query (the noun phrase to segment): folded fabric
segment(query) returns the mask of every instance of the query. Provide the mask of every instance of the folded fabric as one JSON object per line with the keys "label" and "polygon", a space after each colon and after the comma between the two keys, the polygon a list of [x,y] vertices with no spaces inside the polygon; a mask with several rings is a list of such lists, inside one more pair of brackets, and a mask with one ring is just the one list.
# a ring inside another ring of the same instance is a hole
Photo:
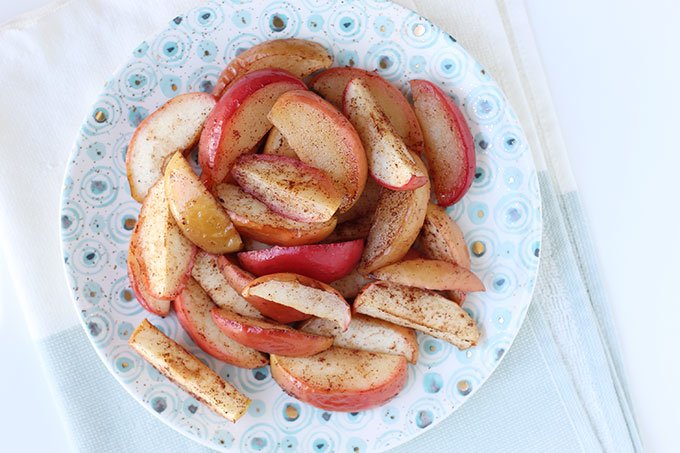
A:
{"label": "folded fabric", "polygon": [[[480,391],[458,411],[430,431],[394,451],[640,451],[641,445],[625,386],[615,336],[580,205],[522,0],[413,0],[397,1],[429,18],[456,37],[497,79],[517,112],[529,138],[539,173],[544,215],[544,232],[540,269],[534,299],[524,325],[506,358]],[[87,340],[67,290],[60,256],[58,217],[62,178],[72,145],[81,122],[105,80],[143,38],[161,28],[171,18],[202,3],[196,0],[148,1],[65,0],[0,29],[0,79],[5,83],[0,93],[0,151],[4,164],[0,166],[0,250],[11,263],[10,271],[20,303],[31,323],[32,334],[40,346],[75,446],[82,451],[201,451],[205,448],[180,435],[145,411],[110,375]]]}

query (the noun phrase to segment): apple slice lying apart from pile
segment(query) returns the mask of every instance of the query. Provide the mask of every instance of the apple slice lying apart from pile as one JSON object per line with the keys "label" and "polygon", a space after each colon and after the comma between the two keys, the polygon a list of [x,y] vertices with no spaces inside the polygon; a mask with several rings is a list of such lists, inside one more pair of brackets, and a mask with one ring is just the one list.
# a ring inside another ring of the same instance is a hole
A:
{"label": "apple slice lying apart from pile", "polygon": [[203,403],[217,414],[235,423],[239,418],[245,414],[251,402],[249,398],[242,394],[228,382],[223,379],[200,360],[164,334],[145,319],[133,333],[128,341],[130,346],[156,369],[181,388]]}
{"label": "apple slice lying apart from pile", "polygon": [[244,289],[242,295],[247,299],[251,296],[255,296],[293,308],[303,313],[329,320],[335,323],[344,331],[349,324],[351,319],[350,306],[338,291],[326,284],[301,275],[290,273],[278,273],[259,277],[248,284]]}
{"label": "apple slice lying apart from pile", "polygon": [[213,321],[224,334],[243,345],[263,352],[291,357],[307,357],[318,353],[331,347],[333,343],[333,338],[329,336],[318,335],[299,331],[283,324],[278,324],[259,319],[242,316],[232,311],[221,308],[214,308],[212,312]]}
{"label": "apple slice lying apart from pile", "polygon": [[247,155],[239,158],[231,170],[231,174],[234,179],[245,191],[264,203],[273,211],[291,219],[303,222],[326,222],[332,218],[340,205],[342,197],[331,178],[323,171],[306,164],[297,159],[283,156],[261,155]]}
{"label": "apple slice lying apart from pile", "polygon": [[188,152],[198,140],[207,117],[215,105],[216,101],[214,97],[205,93],[187,93],[171,99],[141,122],[135,131],[127,150],[126,159],[126,167],[128,180],[132,197],[140,203],[144,200],[149,190],[162,175],[163,169],[167,160],[177,152]]}
{"label": "apple slice lying apart from pile", "polygon": [[405,357],[332,347],[314,356],[303,358],[295,358],[272,355],[270,361],[272,376],[285,392],[306,403],[325,410],[348,412],[356,412],[379,406],[396,396],[406,383],[407,375],[407,362]]}
{"label": "apple slice lying apart from pile", "polygon": [[213,95],[220,97],[229,85],[241,76],[253,71],[266,68],[279,68],[287,71],[299,78],[303,78],[317,71],[330,67],[333,61],[332,55],[321,45],[315,42],[298,39],[283,39],[263,42],[241,53],[233,59],[220,75],[213,91]]}
{"label": "apple slice lying apart from pile", "polygon": [[484,285],[476,275],[467,269],[445,261],[421,259],[413,259],[400,262],[384,267],[372,272],[369,276],[375,279],[398,283],[402,285],[410,286],[433,290],[456,290],[468,292],[484,291]]}
{"label": "apple slice lying apart from pile", "polygon": [[295,151],[288,143],[278,129],[272,127],[263,146],[262,153],[266,155],[276,155],[297,158]]}
{"label": "apple slice lying apart from pile", "polygon": [[360,259],[363,248],[363,240],[352,241],[329,244],[321,244],[286,247],[275,247],[266,250],[242,252],[237,255],[239,261],[244,269],[258,276],[283,272],[290,272],[300,274],[327,283],[337,280],[347,275],[353,270]]}
{"label": "apple slice lying apart from pile", "polygon": [[432,291],[385,282],[377,282],[369,285],[362,290],[355,300],[353,307],[355,312],[421,331],[430,335],[448,342],[461,349],[467,349],[476,345],[480,335],[479,331],[474,321],[464,310],[454,303]]}
{"label": "apple slice lying apart from pile", "polygon": [[330,285],[338,291],[346,299],[351,299],[355,298],[362,288],[368,284],[373,282],[375,280],[367,278],[362,275],[354,268],[351,273],[340,279],[331,282]]}
{"label": "apple slice lying apart from pile", "polygon": [[369,170],[372,177],[381,185],[393,190],[412,190],[422,186],[428,182],[427,169],[418,166],[411,153],[390,122],[371,93],[366,83],[360,79],[353,79],[347,85],[343,99],[343,111],[358,132],[366,152]]}
{"label": "apple slice lying apart from pile", "polygon": [[243,154],[254,152],[259,143],[271,128],[271,122],[266,118],[269,111],[281,94],[291,90],[306,90],[304,83],[286,71],[275,69],[262,69],[243,76],[231,86],[220,99],[206,121],[199,143],[199,163],[203,171],[202,176],[210,187],[223,181],[227,176],[235,160]]}
{"label": "apple slice lying apart from pile", "polygon": [[434,191],[439,205],[446,207],[460,200],[472,184],[476,166],[475,150],[472,135],[467,125],[463,114],[451,98],[433,83],[423,80],[412,80],[410,84],[414,101],[415,112],[422,127],[425,140],[425,154],[429,164],[432,177]]}
{"label": "apple slice lying apart from pile", "polygon": [[322,98],[310,91],[288,91],[280,96],[269,113],[269,119],[280,132],[295,151],[300,160],[327,173],[342,192],[343,198],[339,211],[344,213],[355,203],[362,193],[367,177],[367,164],[364,149],[356,130],[343,114]]}
{"label": "apple slice lying apart from pile", "polygon": [[349,82],[354,79],[361,79],[370,89],[378,104],[385,113],[392,125],[411,151],[420,154],[424,148],[423,134],[417,118],[407,99],[400,90],[375,73],[356,68],[344,67],[336,67],[322,72],[315,76],[309,83],[309,87],[338,108],[342,108],[343,94]]}
{"label": "apple slice lying apart from pile", "polygon": [[151,313],[164,317],[169,314],[171,306],[171,301],[157,298],[150,294],[146,286],[136,254],[134,243],[136,239],[132,238],[128,252],[127,262],[128,270],[128,277],[130,281],[130,285],[136,299],[144,309]]}
{"label": "apple slice lying apart from pile", "polygon": [[343,332],[333,323],[319,318],[315,318],[305,322],[300,326],[300,330],[319,335],[334,337],[334,346],[350,349],[362,350],[370,352],[403,356],[411,363],[416,363],[418,356],[418,345],[414,329],[402,327],[382,320],[354,314],[347,330]]}

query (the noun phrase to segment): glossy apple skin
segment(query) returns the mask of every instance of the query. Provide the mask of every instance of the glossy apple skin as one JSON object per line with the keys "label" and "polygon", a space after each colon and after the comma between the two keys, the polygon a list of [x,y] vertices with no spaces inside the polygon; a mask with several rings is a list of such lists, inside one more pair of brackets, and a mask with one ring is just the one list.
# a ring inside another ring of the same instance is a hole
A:
{"label": "glossy apple skin", "polygon": [[268,112],[281,93],[291,90],[306,90],[304,83],[286,71],[275,69],[262,69],[245,75],[232,84],[216,104],[205,123],[199,142],[199,163],[204,173],[204,178],[210,188],[226,179],[235,160],[242,154],[254,152],[261,140],[272,127],[267,117]]}
{"label": "glossy apple skin", "polygon": [[360,239],[352,241],[329,244],[321,244],[287,247],[275,247],[265,250],[245,252],[238,253],[238,258],[243,268],[259,277],[264,275],[283,272],[291,272],[309,277],[327,283],[340,279],[350,273],[356,266],[361,257],[364,241]]}
{"label": "glossy apple skin", "polygon": [[291,357],[307,357],[318,353],[332,346],[334,338],[306,333],[284,325],[241,316],[229,310],[216,308],[211,311],[213,321],[224,334],[243,345],[263,352]]}
{"label": "glossy apple skin", "polygon": [[[250,296],[245,299],[263,315],[278,322],[285,324],[305,320],[311,318],[311,315],[307,314],[286,306],[255,296]],[[230,286],[241,295],[246,286],[256,278],[253,275],[244,270],[225,256],[220,256],[218,262],[222,273]]]}
{"label": "glossy apple skin", "polygon": [[438,87],[429,81],[421,80],[410,80],[416,114],[423,129],[425,141],[425,154],[430,165],[430,171],[434,191],[439,205],[444,207],[452,205],[461,199],[471,186],[474,176],[476,165],[475,149],[472,134],[466,122],[463,114],[453,100]]}

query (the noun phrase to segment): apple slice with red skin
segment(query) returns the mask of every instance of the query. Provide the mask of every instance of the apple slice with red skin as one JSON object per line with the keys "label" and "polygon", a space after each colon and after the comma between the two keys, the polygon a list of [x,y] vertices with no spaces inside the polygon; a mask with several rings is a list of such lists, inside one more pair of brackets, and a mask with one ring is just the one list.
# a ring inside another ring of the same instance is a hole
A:
{"label": "apple slice with red skin", "polygon": [[425,154],[429,164],[433,187],[438,204],[444,207],[449,206],[460,200],[471,186],[476,166],[476,158],[472,134],[466,122],[463,114],[453,100],[434,84],[424,80],[410,80],[415,110],[423,131],[425,142]]}
{"label": "apple slice with red skin", "polygon": [[397,283],[404,285],[434,290],[456,290],[468,292],[485,291],[484,285],[476,275],[467,269],[445,261],[421,259],[412,259],[403,261],[376,270],[369,274],[371,278]]}
{"label": "apple slice with red skin", "polygon": [[283,324],[277,324],[259,319],[242,316],[230,310],[215,307],[211,312],[213,321],[224,334],[243,345],[263,352],[291,357],[305,357],[313,355],[331,347],[334,341],[332,337],[313,334],[299,331]]}
{"label": "apple slice with red skin", "polygon": [[164,317],[169,314],[171,307],[171,301],[157,298],[151,295],[145,285],[138,260],[135,254],[134,239],[132,239],[129,247],[127,260],[128,270],[128,277],[130,282],[130,286],[138,303],[146,310],[151,313]]}
{"label": "apple slice with red skin", "polygon": [[325,410],[345,412],[357,412],[382,405],[397,395],[404,386],[407,378],[407,362],[404,357],[336,347],[332,347],[316,355],[304,358],[295,358],[270,355],[272,377],[285,392],[306,403]]}
{"label": "apple slice with red skin", "polygon": [[192,277],[188,280],[185,288],[174,301],[174,307],[180,324],[198,347],[215,358],[242,368],[256,368],[266,365],[267,359],[265,355],[254,349],[244,346],[225,335],[215,324],[212,319],[211,310],[216,307],[208,295]]}
{"label": "apple slice with red skin", "polygon": [[358,240],[329,244],[320,244],[286,247],[274,247],[267,250],[243,252],[237,254],[239,261],[244,269],[258,276],[283,272],[291,272],[309,277],[327,283],[337,280],[349,274],[357,264],[360,259],[363,248],[363,240]]}
{"label": "apple slice with red skin", "polygon": [[269,111],[281,94],[291,90],[306,90],[304,83],[286,71],[275,69],[262,69],[243,76],[231,86],[220,99],[208,117],[201,135],[199,145],[199,163],[204,173],[203,177],[209,187],[222,182],[228,175],[233,164],[240,155],[253,152],[272,126],[267,117]]}

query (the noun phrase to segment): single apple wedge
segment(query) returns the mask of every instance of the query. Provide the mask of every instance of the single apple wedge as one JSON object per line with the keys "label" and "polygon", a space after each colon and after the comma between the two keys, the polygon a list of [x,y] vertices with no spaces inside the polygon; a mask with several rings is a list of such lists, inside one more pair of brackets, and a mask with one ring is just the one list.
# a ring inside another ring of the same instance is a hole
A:
{"label": "single apple wedge", "polygon": [[266,41],[242,52],[230,62],[220,75],[212,94],[218,97],[222,95],[230,84],[243,75],[256,70],[267,68],[279,68],[287,71],[299,78],[303,78],[317,71],[330,67],[333,61],[332,55],[321,45],[315,42],[298,39],[283,39]]}
{"label": "single apple wedge", "polygon": [[343,99],[343,112],[354,126],[362,141],[367,157],[369,171],[372,177],[381,185],[393,190],[412,190],[425,185],[428,181],[426,169],[419,167],[404,142],[399,136],[387,117],[378,104],[365,82],[358,78],[350,81],[346,87]]}
{"label": "single apple wedge", "polygon": [[[401,260],[406,254],[414,243],[423,224],[430,195],[430,186],[429,182],[415,190],[403,191],[382,190],[373,218],[372,224],[358,271],[365,275],[375,270]],[[424,165],[415,154],[414,157],[419,166],[424,169]]]}
{"label": "single apple wedge", "polygon": [[288,218],[298,221],[315,223],[328,221],[334,216],[342,200],[342,195],[336,187],[332,179],[323,171],[306,164],[297,159],[283,156],[263,155],[254,154],[239,157],[231,171],[231,175],[243,190],[264,203],[273,211]]}
{"label": "single apple wedge", "polygon": [[169,161],[164,173],[166,194],[171,212],[178,226],[184,235],[196,245],[209,253],[220,254],[238,251],[242,248],[242,241],[228,214],[224,209],[199,179],[181,153],[176,153]]}
{"label": "single apple wedge", "polygon": [[407,362],[404,357],[336,347],[332,347],[314,356],[305,358],[294,358],[271,355],[270,360],[272,377],[285,392],[304,402],[321,409],[344,412],[357,412],[382,405],[397,395],[404,386],[407,378]]}
{"label": "single apple wedge", "polygon": [[300,160],[329,174],[344,196],[339,211],[346,212],[355,203],[362,193],[367,177],[367,165],[365,151],[356,130],[343,114],[322,98],[312,92],[299,90],[286,92],[276,101],[269,113],[269,119],[280,132],[295,151]]}
{"label": "single apple wedge", "polygon": [[291,90],[306,90],[304,83],[286,71],[275,69],[262,69],[243,76],[231,86],[220,99],[211,112],[202,131],[199,144],[199,163],[203,171],[203,177],[209,187],[221,182],[227,177],[232,166],[236,159],[243,154],[254,152],[260,142],[272,126],[266,115],[281,94]]}
{"label": "single apple wedge", "polygon": [[338,214],[338,222],[339,224],[359,219],[368,218],[370,219],[375,211],[382,187],[372,178],[367,178],[364,189],[360,197],[350,210],[344,213]]}
{"label": "single apple wedge", "polygon": [[325,222],[315,223],[301,222],[293,220],[276,213],[270,209],[266,205],[247,193],[237,186],[229,184],[221,184],[215,188],[216,196],[229,215],[232,221],[241,235],[259,241],[269,244],[287,246],[310,244],[321,241],[331,234],[336,225],[337,219],[333,217]]}
{"label": "single apple wedge", "polygon": [[272,128],[269,133],[262,149],[262,153],[266,155],[279,155],[293,158],[297,158],[295,151],[288,143],[278,129]]}
{"label": "single apple wedge", "polygon": [[324,283],[301,275],[290,273],[278,273],[260,277],[252,281],[244,288],[242,295],[247,299],[251,296],[255,296],[293,308],[303,313],[329,320],[335,323],[344,331],[347,327],[351,319],[350,306],[338,291]]}
{"label": "single apple wedge", "polygon": [[245,414],[251,402],[249,398],[242,394],[228,382],[223,379],[200,360],[174,341],[165,335],[145,319],[132,334],[128,343],[138,354],[169,379],[217,414],[232,422],[236,422],[239,418]]}
{"label": "single apple wedge", "polygon": [[363,287],[373,282],[375,280],[367,278],[362,275],[355,269],[351,273],[340,279],[331,282],[330,285],[338,291],[346,299],[351,299],[355,298]]}
{"label": "single apple wedge", "polygon": [[418,245],[424,256],[430,259],[444,261],[456,264],[466,269],[470,269],[470,254],[462,231],[446,212],[444,208],[433,204],[429,204],[426,213],[421,232],[418,241]]}
{"label": "single apple wedge", "polygon": [[467,269],[445,261],[422,259],[413,259],[396,263],[373,271],[369,276],[375,279],[387,281],[404,285],[433,290],[456,290],[468,292],[485,291],[484,285],[476,275]]}
{"label": "single apple wedge", "polygon": [[438,204],[444,207],[449,206],[460,200],[471,186],[476,166],[476,160],[474,144],[472,134],[466,122],[463,114],[453,100],[434,84],[424,80],[411,80],[410,84],[414,102],[415,111],[423,131],[425,142],[425,155],[429,164],[433,188]]}
{"label": "single apple wedge", "polygon": [[188,93],[176,97],[168,101],[139,124],[132,137],[126,153],[126,171],[132,197],[140,203],[144,200],[149,190],[162,175],[166,160],[178,152],[188,152],[194,145],[198,141],[205,122],[216,103],[215,97],[205,93]]}
{"label": "single apple wedge", "polygon": [[349,274],[360,260],[363,248],[363,239],[330,244],[320,244],[286,247],[274,247],[267,250],[244,252],[238,253],[238,259],[244,269],[258,276],[283,272],[291,272],[299,274],[327,283],[337,280]]}
{"label": "single apple wedge", "polygon": [[358,314],[353,316],[348,329],[343,332],[332,322],[317,317],[304,322],[298,327],[301,331],[334,338],[333,346],[360,350],[377,353],[390,354],[403,356],[411,363],[416,363],[418,356],[418,345],[415,330],[400,326],[381,320]]}
{"label": "single apple wedge", "polygon": [[144,284],[151,296],[160,299],[171,299],[180,293],[191,271],[197,250],[196,246],[185,237],[176,223],[170,211],[165,188],[165,181],[161,178],[152,187],[142,206],[133,236],[136,237],[135,252],[144,280]]}
{"label": "single apple wedge", "polygon": [[[293,308],[255,296],[248,296],[246,300],[263,315],[280,323],[287,324],[298,321],[309,319],[311,315],[297,311]],[[234,290],[241,294],[247,285],[256,278],[253,275],[242,269],[235,263],[225,256],[221,256],[218,260],[222,274]]]}
{"label": "single apple wedge", "polygon": [[318,353],[331,347],[333,343],[333,337],[313,334],[299,331],[283,324],[279,324],[258,319],[242,316],[230,310],[222,308],[214,308],[212,312],[213,321],[224,334],[243,345],[266,353],[275,354],[291,357],[307,357]]}
{"label": "single apple wedge", "polygon": [[358,240],[367,238],[369,234],[372,225],[371,216],[357,219],[338,224],[330,235],[323,240],[323,243],[333,243]]}
{"label": "single apple wedge", "polygon": [[378,103],[399,135],[404,141],[410,150],[419,154],[424,150],[423,134],[420,125],[416,116],[408,101],[401,91],[376,73],[349,67],[336,67],[322,72],[315,76],[309,83],[309,87],[338,108],[342,108],[343,94],[349,82],[354,79],[360,79],[366,83]]}
{"label": "single apple wedge", "polygon": [[137,257],[135,255],[134,237],[131,241],[127,256],[128,275],[130,286],[138,303],[146,310],[151,313],[164,317],[169,314],[171,306],[171,301],[156,298],[150,294],[146,286]]}
{"label": "single apple wedge", "polygon": [[216,306],[207,294],[196,281],[192,278],[187,281],[186,287],[174,301],[174,307],[177,314],[178,321],[197,346],[207,353],[216,358],[227,363],[244,368],[255,368],[266,365],[267,360],[265,355],[251,348],[246,347],[226,336],[215,324],[212,319],[211,310]]}
{"label": "single apple wedge", "polygon": [[365,287],[355,300],[353,307],[354,312],[380,319],[405,327],[416,329],[435,337],[451,343],[460,349],[467,349],[476,345],[480,335],[479,331],[474,321],[464,310],[454,303],[433,291],[386,282],[376,282]]}

